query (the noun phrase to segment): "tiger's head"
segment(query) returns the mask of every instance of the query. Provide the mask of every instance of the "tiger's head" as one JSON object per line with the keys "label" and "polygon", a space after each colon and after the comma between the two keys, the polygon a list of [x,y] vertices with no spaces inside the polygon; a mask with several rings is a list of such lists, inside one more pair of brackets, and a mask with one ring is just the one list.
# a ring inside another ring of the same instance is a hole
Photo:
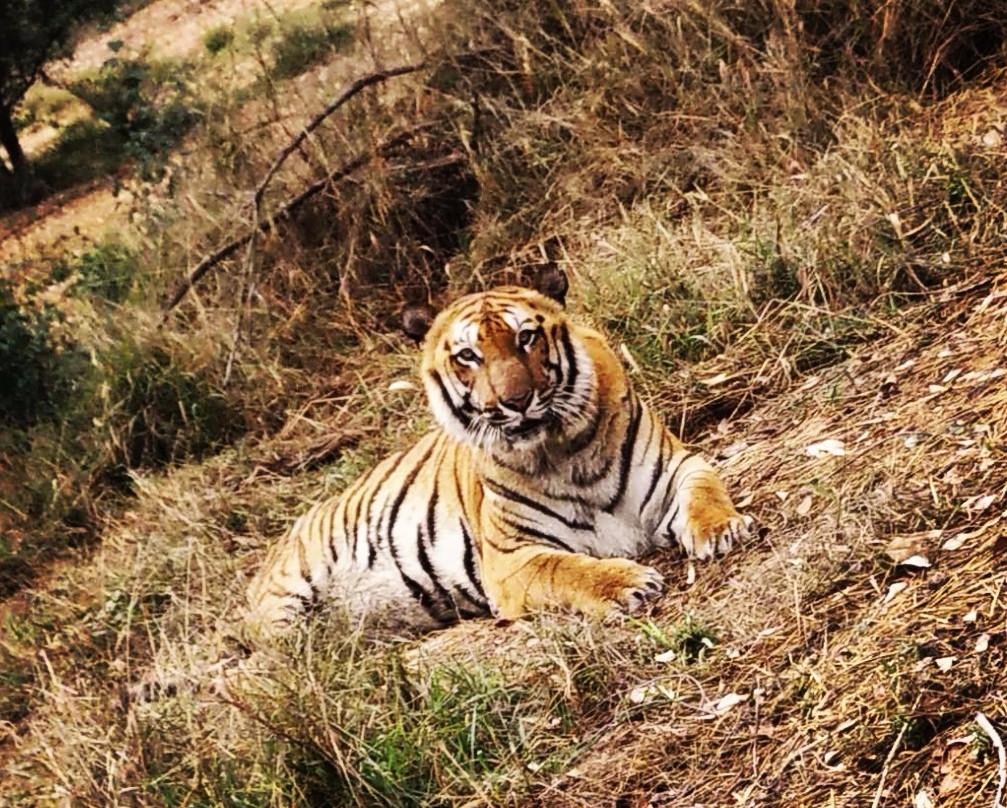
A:
{"label": "tiger's head", "polygon": [[493,453],[531,450],[569,432],[591,415],[593,379],[588,353],[573,334],[562,304],[566,290],[566,277],[556,271],[539,283],[544,292],[513,286],[500,287],[460,298],[431,320],[413,311],[403,314],[406,331],[416,339],[425,333],[422,370],[424,383],[432,411],[439,424],[457,439]]}

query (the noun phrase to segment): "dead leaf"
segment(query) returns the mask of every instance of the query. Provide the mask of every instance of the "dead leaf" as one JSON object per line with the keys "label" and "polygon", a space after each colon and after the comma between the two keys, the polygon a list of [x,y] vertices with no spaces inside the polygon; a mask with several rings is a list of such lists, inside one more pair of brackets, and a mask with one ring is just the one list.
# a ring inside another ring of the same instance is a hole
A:
{"label": "dead leaf", "polygon": [[813,500],[812,496],[809,494],[804,497],[795,509],[798,516],[806,516],[812,508]]}
{"label": "dead leaf", "polygon": [[894,564],[916,567],[930,567],[930,562],[928,556],[933,541],[940,538],[940,530],[891,537],[884,551]]}
{"label": "dead leaf", "polygon": [[991,635],[987,633],[984,633],[977,638],[974,651],[979,654],[986,652],[988,649]]}
{"label": "dead leaf", "polygon": [[948,540],[942,545],[941,549],[945,551],[955,551],[961,548],[967,540],[969,534],[963,533]]}
{"label": "dead leaf", "polygon": [[740,510],[746,507],[752,503],[754,499],[754,494],[750,493],[747,493],[734,503],[736,509]]}
{"label": "dead leaf", "polygon": [[982,136],[981,141],[984,147],[992,149],[999,147],[1003,142],[1003,135],[995,128],[991,128]]}
{"label": "dead leaf", "polygon": [[949,672],[957,658],[954,656],[947,656],[935,659],[935,664],[938,669],[943,672]]}
{"label": "dead leaf", "polygon": [[[985,534],[987,530],[996,525],[1007,517],[1007,510],[988,520],[975,530],[961,533],[945,542],[942,546],[942,550],[952,551],[960,549],[969,541]],[[1001,534],[996,540],[993,547],[994,554],[999,554],[1007,552],[1007,535]]]}
{"label": "dead leaf", "polygon": [[827,439],[812,444],[806,447],[806,452],[809,456],[817,458],[828,456],[842,456],[846,455],[846,450],[843,441],[836,439]]}
{"label": "dead leaf", "polygon": [[884,598],[883,604],[889,604],[894,598],[908,586],[907,582],[902,581],[891,584]]}
{"label": "dead leaf", "polygon": [[729,693],[723,696],[712,705],[712,709],[717,716],[722,716],[738,705],[750,698],[748,694]]}
{"label": "dead leaf", "polygon": [[979,497],[971,498],[966,500],[965,508],[974,512],[980,512],[985,510],[998,499],[997,495],[991,494]]}

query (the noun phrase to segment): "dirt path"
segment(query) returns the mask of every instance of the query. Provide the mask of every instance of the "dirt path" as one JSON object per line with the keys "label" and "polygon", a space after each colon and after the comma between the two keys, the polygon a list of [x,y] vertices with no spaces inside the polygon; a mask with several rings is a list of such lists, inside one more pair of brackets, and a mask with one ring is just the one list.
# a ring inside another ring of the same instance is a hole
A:
{"label": "dirt path", "polygon": [[120,55],[144,57],[153,60],[185,58],[203,50],[202,38],[206,31],[221,25],[233,25],[239,21],[258,17],[274,19],[284,13],[318,4],[316,0],[228,0],[160,0],[144,7],[122,22],[80,44],[65,69],[72,73],[98,68],[111,54],[107,43],[114,41],[123,42]]}

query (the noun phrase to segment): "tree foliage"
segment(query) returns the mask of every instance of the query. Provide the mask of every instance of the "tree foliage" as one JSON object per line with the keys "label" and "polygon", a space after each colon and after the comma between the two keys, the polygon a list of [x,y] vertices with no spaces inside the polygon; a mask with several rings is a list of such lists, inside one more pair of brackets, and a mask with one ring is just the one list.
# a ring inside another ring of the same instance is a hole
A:
{"label": "tree foliage", "polygon": [[[79,24],[112,12],[121,0],[4,0],[0,5],[0,120],[0,140],[10,164],[10,170],[0,161],[0,203],[14,190],[23,189],[23,181],[27,172],[27,161],[19,143],[13,121],[13,110],[36,80],[40,79],[44,64],[66,52],[74,31]],[[13,182],[19,176],[22,182]]]}

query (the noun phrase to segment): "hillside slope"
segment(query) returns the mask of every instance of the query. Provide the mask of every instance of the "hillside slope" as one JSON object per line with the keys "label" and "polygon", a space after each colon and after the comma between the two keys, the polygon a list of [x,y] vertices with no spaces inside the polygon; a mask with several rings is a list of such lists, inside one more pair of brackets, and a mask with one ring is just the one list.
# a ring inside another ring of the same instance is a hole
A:
{"label": "hillside slope", "polygon": [[[359,657],[373,652],[383,666],[405,652],[412,696],[405,706],[387,691],[396,675],[371,695],[385,720],[454,692],[479,730],[515,698],[527,737],[477,789],[469,805],[868,805],[922,804],[985,805],[995,792],[996,756],[973,722],[978,711],[1001,721],[1007,710],[1007,510],[1007,385],[1007,276],[995,270],[944,290],[909,311],[884,337],[712,430],[698,445],[715,460],[761,529],[726,560],[699,566],[691,584],[680,558],[657,558],[672,587],[649,618],[609,628],[558,616],[503,626],[475,620],[415,645],[354,649],[346,662],[346,638],[320,632],[311,653],[277,657],[266,672],[223,692],[118,711],[118,688],[137,680],[211,679],[243,594],[234,554],[247,537],[258,545],[263,502],[295,512],[300,496],[341,483],[352,468],[295,477],[296,492],[268,471],[263,454],[227,457],[143,483],[137,505],[94,562],[38,596],[38,609],[57,609],[99,586],[107,597],[39,650],[47,670],[33,716],[10,741],[17,752],[7,761],[7,799],[56,802],[63,793],[82,805],[162,804],[167,790],[222,791],[197,777],[220,777],[237,749],[250,755],[272,733],[338,771],[356,746],[338,735],[351,695],[374,670]],[[242,794],[268,803],[259,756],[238,766]],[[405,788],[414,772],[403,765],[401,783],[388,774],[386,800],[412,804]],[[349,789],[361,805],[375,803],[373,774]],[[147,636],[126,641],[130,619],[148,624]],[[143,614],[165,596],[171,600],[152,624]],[[254,522],[239,529],[236,515],[258,512]],[[148,641],[155,653],[153,670],[144,661]],[[87,669],[70,663],[90,657]]]}
{"label": "hillside slope", "polygon": [[[451,0],[417,21],[389,5],[387,30],[358,15],[347,40],[342,2],[309,5],[315,29],[278,20],[269,43],[300,45],[321,29],[320,49],[292,75],[280,75],[267,48],[251,85],[229,73],[227,52],[198,56],[210,80],[189,103],[200,112],[155,182],[135,177],[129,211],[95,207],[113,226],[54,215],[66,252],[54,257],[42,208],[15,216],[22,233],[2,278],[0,358],[48,395],[51,412],[4,421],[0,449],[0,804],[16,806],[788,806],[992,806],[1002,771],[979,712],[1007,738],[1007,151],[1007,37],[998,4],[890,3],[808,8],[786,4],[513,2],[494,6]],[[270,545],[307,503],[343,489],[360,471],[430,428],[416,373],[418,355],[394,327],[401,304],[529,278],[550,251],[572,278],[571,313],[609,333],[639,389],[678,432],[711,458],[759,529],[727,558],[691,568],[673,552],[654,558],[671,585],[651,614],[606,625],[552,614],[505,625],[475,620],[424,638],[365,638],[331,618],[249,656],[240,621],[246,583]],[[201,257],[256,226],[249,200],[297,129],[350,81],[393,63],[423,60],[426,68],[358,96],[295,150],[262,199],[264,220],[306,187],[359,157],[363,163],[202,280],[167,317],[163,302]]]}

